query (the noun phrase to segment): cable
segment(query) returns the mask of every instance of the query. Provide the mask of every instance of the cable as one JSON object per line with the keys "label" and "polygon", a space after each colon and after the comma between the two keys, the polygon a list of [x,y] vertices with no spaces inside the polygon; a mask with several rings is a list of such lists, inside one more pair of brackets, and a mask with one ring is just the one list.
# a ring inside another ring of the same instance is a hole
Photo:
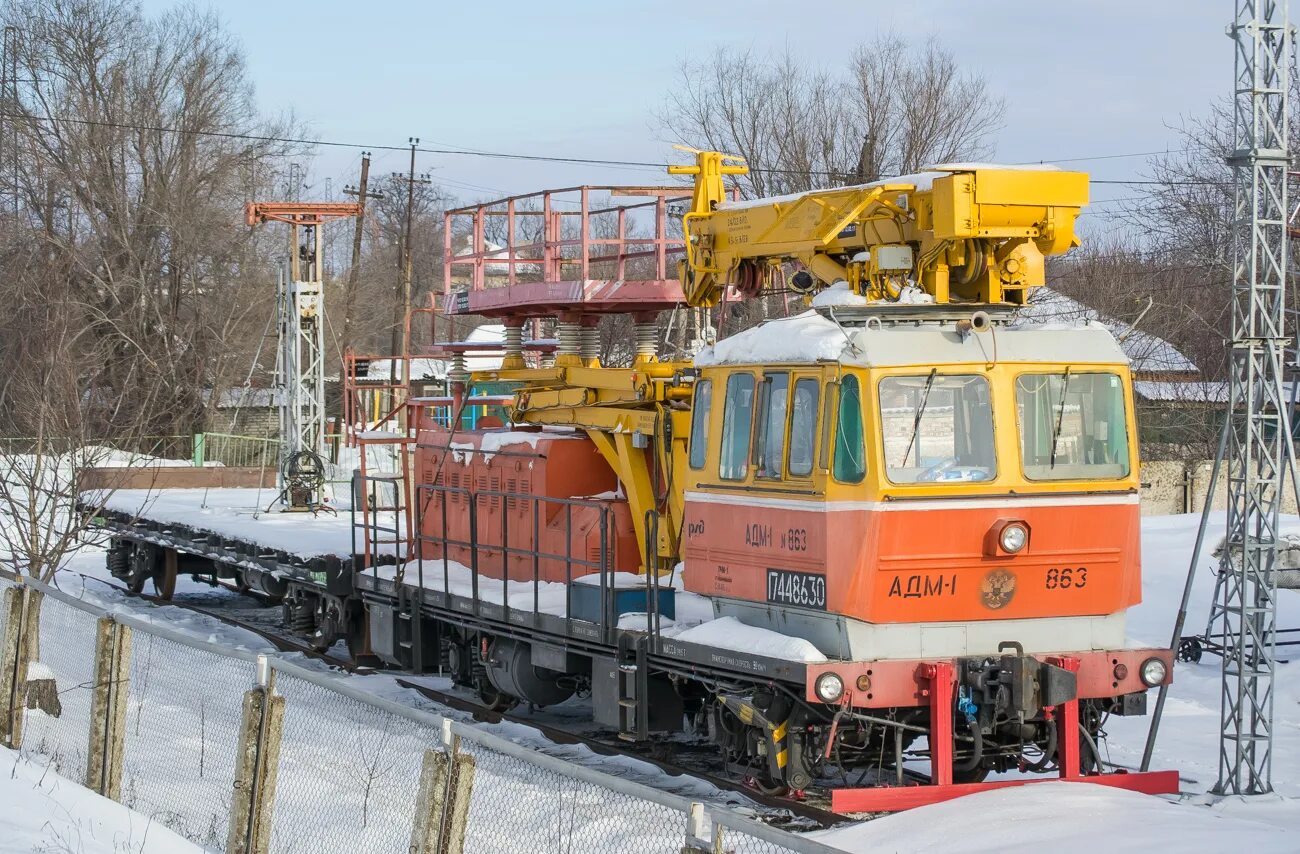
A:
{"label": "cable", "polygon": [[[411,146],[368,144],[332,140],[205,130],[198,130],[80,118],[29,115],[0,111],[0,118],[49,123],[62,123],[118,129],[262,142],[272,142],[314,146],[402,152],[410,152]],[[417,153],[490,158],[521,161],[562,163],[659,170],[666,169],[668,164],[658,162],[531,154],[452,147],[431,148],[415,146]],[[1109,179],[1090,179],[1090,183],[1128,185],[1214,185],[1229,186],[1228,182],[1206,181],[1162,181],[1142,179],[1127,180]],[[753,167],[750,172],[766,174],[812,175],[826,177],[841,177],[842,173],[823,170],[797,170],[761,167]],[[1080,157],[1038,162],[1075,162],[1145,156],[1179,152],[1179,150],[1155,152],[1138,152]]]}

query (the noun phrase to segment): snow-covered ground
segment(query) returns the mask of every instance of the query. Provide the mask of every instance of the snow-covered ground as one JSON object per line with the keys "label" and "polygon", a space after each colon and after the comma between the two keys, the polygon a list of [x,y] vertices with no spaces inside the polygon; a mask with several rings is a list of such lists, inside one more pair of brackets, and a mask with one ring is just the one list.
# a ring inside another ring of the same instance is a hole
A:
{"label": "snow-covered ground", "polygon": [[[1255,852],[1300,851],[1300,778],[1300,663],[1282,664],[1277,672],[1274,770],[1275,797],[1214,799],[1204,794],[1217,780],[1219,696],[1219,660],[1208,654],[1200,664],[1178,664],[1153,767],[1179,769],[1185,794],[1182,798],[1159,798],[1080,784],[1044,784],[987,793],[825,832],[821,840],[850,851],[980,851],[1052,846],[1063,851],[1094,850],[1100,845],[1119,851],[1173,848],[1195,851],[1241,848]],[[1143,518],[1144,602],[1129,613],[1129,637],[1135,644],[1167,644],[1197,526],[1197,516]],[[144,611],[149,617],[216,642],[260,651],[267,645],[259,638],[212,622],[176,608],[153,608],[88,582],[85,591],[115,610]],[[1111,718],[1107,725],[1107,759],[1120,765],[1137,766],[1150,718]],[[565,747],[559,755],[626,777],[651,782],[663,773],[636,760],[602,758],[581,747]],[[351,679],[373,693],[400,702],[432,708],[388,673]],[[1192,633],[1202,630],[1213,585],[1208,549],[1197,578],[1187,629]],[[1278,625],[1300,627],[1300,591],[1281,592]],[[516,743],[543,746],[539,733],[518,724],[503,724],[493,729]],[[75,557],[70,568],[102,577],[102,553],[90,548]],[[709,797],[703,784],[680,781],[682,795]],[[82,578],[67,572],[59,583],[67,590],[80,590]],[[1206,541],[1211,545],[1221,536],[1221,519]],[[198,595],[203,586],[182,587],[183,595]],[[547,711],[563,716],[564,707]],[[1300,527],[1294,516],[1287,525]]]}
{"label": "snow-covered ground", "polygon": [[0,748],[0,848],[0,852],[69,852],[75,854],[200,854],[203,850],[155,821],[101,796],[8,749]]}

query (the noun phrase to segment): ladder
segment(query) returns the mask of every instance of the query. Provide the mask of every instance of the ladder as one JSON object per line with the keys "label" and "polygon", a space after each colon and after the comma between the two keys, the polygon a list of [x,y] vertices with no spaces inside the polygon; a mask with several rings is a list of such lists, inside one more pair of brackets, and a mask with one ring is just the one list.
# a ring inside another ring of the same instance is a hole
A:
{"label": "ladder", "polygon": [[642,635],[634,636],[630,633],[620,633],[618,641],[617,661],[619,724],[618,738],[622,740],[633,742],[648,740],[649,735],[649,678],[647,662],[648,636]]}

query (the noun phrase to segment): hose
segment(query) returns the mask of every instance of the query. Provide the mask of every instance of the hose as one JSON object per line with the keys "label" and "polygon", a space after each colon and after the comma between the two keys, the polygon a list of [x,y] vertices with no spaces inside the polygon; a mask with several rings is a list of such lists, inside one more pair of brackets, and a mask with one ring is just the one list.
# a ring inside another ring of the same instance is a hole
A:
{"label": "hose", "polygon": [[1047,769],[1049,765],[1055,756],[1057,744],[1057,726],[1055,721],[1047,721],[1047,733],[1048,731],[1047,743],[1044,748],[1042,757],[1038,762],[1026,765],[1026,770],[1033,772],[1041,772]]}

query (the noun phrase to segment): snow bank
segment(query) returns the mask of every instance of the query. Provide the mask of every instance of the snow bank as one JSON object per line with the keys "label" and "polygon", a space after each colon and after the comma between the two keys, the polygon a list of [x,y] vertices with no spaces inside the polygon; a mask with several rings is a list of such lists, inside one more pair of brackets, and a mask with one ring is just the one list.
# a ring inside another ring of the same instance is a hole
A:
{"label": "snow bank", "polygon": [[128,851],[132,854],[202,854],[203,850],[165,827],[85,788],[5,748],[0,748],[0,800],[5,806],[0,812],[0,850],[11,852],[27,851],[50,852],[68,851],[80,854],[120,854]]}
{"label": "snow bank", "polygon": [[724,364],[748,364],[772,362],[813,362],[839,359],[849,342],[845,332],[836,323],[811,310],[793,317],[770,320],[704,348],[695,358],[695,365],[702,366]]}
{"label": "snow bank", "polygon": [[1270,814],[1256,809],[1214,809],[1173,803],[1157,797],[1095,785],[1075,783],[1044,783],[981,793],[848,826],[811,834],[817,841],[849,851],[870,854],[883,851],[934,852],[1050,851],[1054,854],[1093,854],[1101,848],[1109,852],[1204,851],[1295,852],[1295,834],[1272,822],[1278,820],[1294,828],[1300,815],[1300,803],[1279,801]]}

